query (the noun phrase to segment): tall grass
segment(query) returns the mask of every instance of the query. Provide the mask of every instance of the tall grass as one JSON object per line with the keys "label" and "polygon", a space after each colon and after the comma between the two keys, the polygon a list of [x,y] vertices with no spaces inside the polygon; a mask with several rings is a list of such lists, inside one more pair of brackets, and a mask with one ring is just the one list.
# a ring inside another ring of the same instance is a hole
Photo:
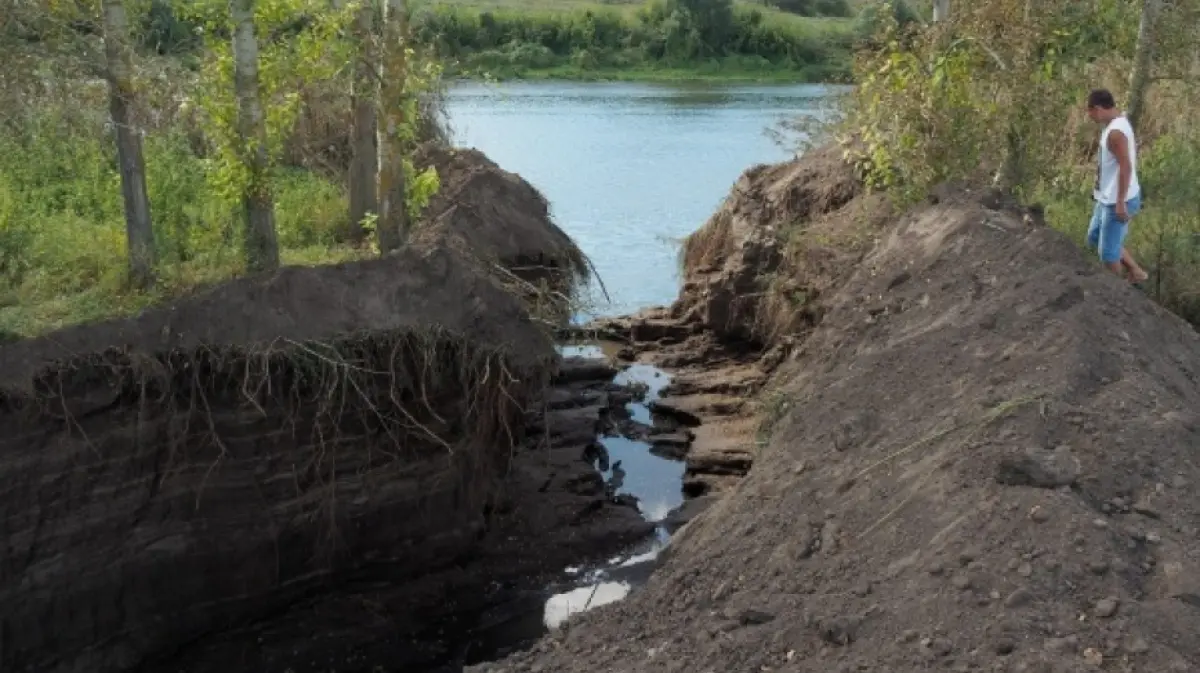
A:
{"label": "tall grass", "polygon": [[[102,126],[82,123],[78,116],[48,109],[20,124],[0,127],[0,334],[32,335],[67,324],[134,312],[155,302],[240,274],[243,269],[236,213],[209,189],[204,161],[193,152],[185,135],[172,131],[147,136],[145,143],[148,185],[161,260],[159,285],[150,293],[132,291],[126,285],[125,222],[114,146]],[[285,263],[296,264],[337,261],[361,254],[337,243],[346,218],[342,189],[311,172],[292,169],[276,182],[276,218]]]}

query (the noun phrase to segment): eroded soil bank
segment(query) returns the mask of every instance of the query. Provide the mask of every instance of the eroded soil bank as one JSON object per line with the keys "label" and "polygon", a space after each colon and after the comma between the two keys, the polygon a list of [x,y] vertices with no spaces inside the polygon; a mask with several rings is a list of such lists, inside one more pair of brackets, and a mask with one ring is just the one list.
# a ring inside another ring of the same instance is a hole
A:
{"label": "eroded soil bank", "polygon": [[[719,212],[686,246],[687,283],[675,307],[599,328],[659,346],[632,345],[625,355],[696,369],[694,397],[671,405],[682,419],[721,413],[731,427],[717,460],[706,460],[698,432],[689,465],[695,491],[718,491],[715,502],[676,534],[660,569],[631,597],[580,616],[526,652],[468,670],[576,673],[676,671],[952,671],[1045,672],[1200,670],[1200,507],[1191,490],[1200,478],[1200,338],[1192,327],[1118,280],[1029,211],[989,194],[949,188],[907,214],[893,215],[884,201],[862,191],[831,150],[789,164],[751,169]],[[707,370],[717,357],[730,364],[727,375]]]}
{"label": "eroded soil bank", "polygon": [[[429,626],[481,610],[523,580],[626,547],[652,530],[631,504],[595,491],[594,467],[558,456],[593,441],[604,420],[591,390],[608,386],[614,371],[562,361],[547,330],[561,306],[540,300],[531,279],[568,294],[584,269],[580,252],[550,220],[543,200],[527,183],[473,153],[439,155],[446,197],[431,206],[411,247],[387,258],[315,268],[286,268],[271,276],[241,279],[129,319],[85,325],[0,347],[0,470],[5,486],[0,509],[0,669],[13,672],[242,671],[409,670],[459,657],[452,640]],[[504,236],[480,237],[479,227],[505,231]]]}

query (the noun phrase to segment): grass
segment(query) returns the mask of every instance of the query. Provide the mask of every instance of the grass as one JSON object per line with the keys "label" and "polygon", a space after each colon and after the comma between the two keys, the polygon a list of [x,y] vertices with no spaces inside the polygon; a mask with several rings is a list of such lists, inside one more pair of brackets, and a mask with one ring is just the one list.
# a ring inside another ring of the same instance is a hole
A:
{"label": "grass", "polygon": [[[185,137],[172,134],[148,136],[145,145],[149,189],[160,256],[159,283],[151,292],[136,291],[127,286],[123,207],[113,145],[103,131],[63,115],[45,114],[17,132],[10,127],[0,134],[0,336],[33,336],[70,324],[135,313],[148,306],[242,274],[243,264],[237,232],[237,208],[218,199],[207,183],[205,163],[190,150]],[[276,218],[284,264],[326,264],[354,258],[365,253],[339,244],[339,231],[345,220],[344,195],[339,187],[308,171],[294,170],[283,173],[276,182]]]}

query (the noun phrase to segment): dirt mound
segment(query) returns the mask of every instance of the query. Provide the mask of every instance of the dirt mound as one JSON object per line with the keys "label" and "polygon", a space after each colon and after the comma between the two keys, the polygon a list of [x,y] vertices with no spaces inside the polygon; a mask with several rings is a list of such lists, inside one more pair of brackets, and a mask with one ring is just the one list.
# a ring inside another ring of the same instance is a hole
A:
{"label": "dirt mound", "polygon": [[687,238],[683,247],[684,284],[672,314],[701,325],[723,340],[767,343],[813,325],[819,318],[823,296],[840,285],[872,243],[891,212],[885,196],[867,192],[838,147],[831,145],[807,153],[799,159],[780,164],[755,166],[744,173],[719,209],[702,228]]}
{"label": "dirt mound", "polygon": [[0,506],[0,670],[19,672],[128,670],[201,636],[259,620],[341,583],[372,582],[394,586],[451,564],[474,547],[498,478],[524,428],[526,406],[542,392],[557,360],[548,337],[531,322],[522,303],[449,249],[411,249],[383,259],[316,268],[289,267],[268,278],[239,280],[140,317],[72,328],[0,348],[0,472],[4,485]]}
{"label": "dirt mound", "polygon": [[783,365],[762,398],[773,401],[767,440],[745,480],[676,535],[667,561],[644,588],[625,601],[590,612],[528,653],[481,670],[581,672],[622,671],[995,671],[999,672],[1200,671],[1200,503],[1191,491],[1200,479],[1200,337],[1190,326],[1112,276],[1062,236],[1011,211],[991,210],[972,196],[921,207],[898,222],[837,290],[826,294],[827,314],[792,360]]}
{"label": "dirt mound", "polygon": [[566,294],[589,279],[590,264],[578,246],[552,221],[547,201],[533,186],[516,174],[504,170],[477,150],[452,148],[435,144],[426,144],[415,160],[417,166],[434,166],[438,171],[441,187],[425,211],[412,240],[419,242],[457,240],[461,248],[488,262],[496,263],[523,281],[536,285],[545,281],[555,291]]}

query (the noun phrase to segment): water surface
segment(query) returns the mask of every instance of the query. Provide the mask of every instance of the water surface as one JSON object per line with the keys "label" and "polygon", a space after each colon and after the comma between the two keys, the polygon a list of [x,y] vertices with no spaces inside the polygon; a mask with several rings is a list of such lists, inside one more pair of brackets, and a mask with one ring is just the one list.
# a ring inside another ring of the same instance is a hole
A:
{"label": "water surface", "polygon": [[730,87],[538,82],[489,85],[466,83],[452,87],[447,104],[456,143],[480,149],[506,169],[520,174],[546,195],[556,220],[592,259],[612,298],[611,305],[595,294],[589,314],[615,315],[673,302],[678,290],[677,242],[706,222],[742,172],[754,164],[787,160],[793,152],[769,136],[767,129],[799,116],[826,115],[835,89],[823,85],[753,86]]}

